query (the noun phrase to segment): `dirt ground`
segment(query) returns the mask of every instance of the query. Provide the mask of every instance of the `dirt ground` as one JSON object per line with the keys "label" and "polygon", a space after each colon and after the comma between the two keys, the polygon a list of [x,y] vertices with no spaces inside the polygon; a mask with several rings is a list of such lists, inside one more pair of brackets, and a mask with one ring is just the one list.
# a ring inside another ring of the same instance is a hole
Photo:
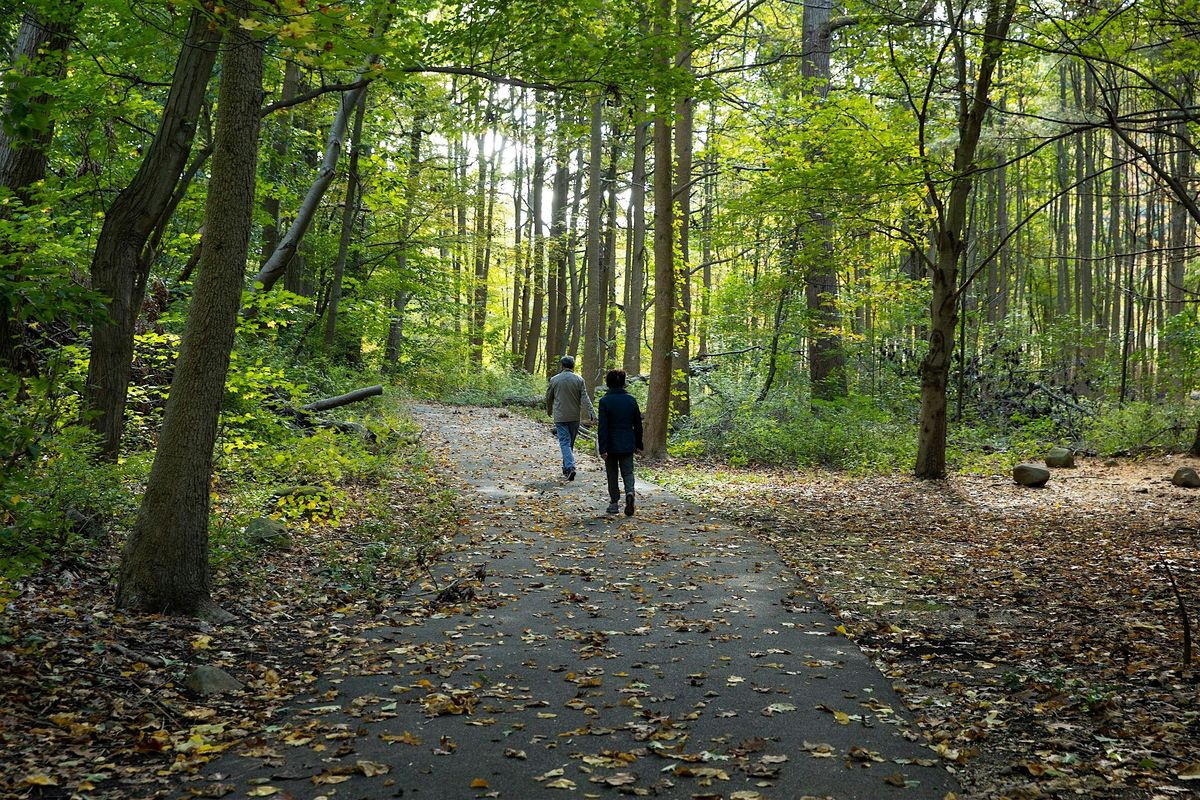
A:
{"label": "dirt ground", "polygon": [[1174,487],[1169,478],[1180,465],[1200,469],[1198,458],[1164,457],[1141,461],[1082,459],[1076,468],[1055,470],[1045,489],[1026,489],[1005,476],[951,478],[943,482],[921,482],[906,476],[854,478],[839,473],[746,469],[678,462],[658,472],[665,484],[750,526],[774,543],[782,556],[804,576],[899,689],[943,754],[960,764],[964,784],[974,797],[1076,797],[1163,798],[1200,795],[1200,708],[1195,667],[1183,669],[1184,626],[1180,606],[1200,616],[1200,575],[1197,570],[1200,491]]}

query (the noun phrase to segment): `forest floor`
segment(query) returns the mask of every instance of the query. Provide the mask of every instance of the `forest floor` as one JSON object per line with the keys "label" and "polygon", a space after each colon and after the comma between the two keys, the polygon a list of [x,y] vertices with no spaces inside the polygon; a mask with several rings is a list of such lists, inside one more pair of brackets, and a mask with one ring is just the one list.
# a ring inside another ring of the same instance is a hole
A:
{"label": "forest floor", "polygon": [[[1200,494],[1168,484],[1179,458],[1057,470],[1046,490],[1024,490],[999,477],[920,483],[907,478],[725,468],[679,461],[658,471],[660,482],[698,505],[642,483],[637,517],[607,517],[600,462],[584,454],[579,481],[557,478],[557,449],[546,425],[497,409],[427,407],[414,410],[438,466],[411,463],[390,482],[387,510],[358,508],[337,528],[307,530],[286,549],[248,552],[218,573],[218,600],[240,618],[230,625],[121,614],[111,606],[111,578],[120,547],[100,541],[96,557],[62,564],[22,582],[0,617],[0,795],[31,798],[274,797],[518,798],[647,796],[739,800],[812,797],[1161,798],[1195,796],[1200,778],[1200,711],[1195,674],[1178,670],[1182,632],[1167,565],[1188,605],[1196,608]],[[185,690],[182,678],[197,663],[222,667],[245,685],[238,694],[200,698]],[[410,559],[382,559],[365,515],[381,513],[396,530],[411,529]],[[457,509],[443,507],[447,486],[458,491]]]}
{"label": "forest floor", "polygon": [[710,464],[676,462],[656,473],[665,486],[760,533],[805,580],[900,691],[937,750],[958,765],[968,796],[1017,798],[1068,797],[1168,798],[1200,795],[1200,685],[1195,662],[1190,671],[1181,669],[1184,633],[1179,596],[1196,624],[1200,584],[1200,492],[1172,486],[1169,479],[1177,466],[1200,466],[1195,458],[1161,457],[1138,461],[1085,459],[1076,468],[1056,470],[1044,490],[1019,487],[1006,476],[952,478],[943,482],[922,482],[902,475],[862,478],[836,473],[729,468]]}

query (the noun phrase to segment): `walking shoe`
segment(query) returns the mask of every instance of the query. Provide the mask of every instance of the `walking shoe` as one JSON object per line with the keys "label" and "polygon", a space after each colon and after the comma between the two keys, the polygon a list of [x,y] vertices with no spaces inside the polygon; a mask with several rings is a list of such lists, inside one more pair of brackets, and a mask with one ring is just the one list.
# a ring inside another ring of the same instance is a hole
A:
{"label": "walking shoe", "polygon": [[631,493],[626,495],[624,512],[626,516],[633,516],[635,512],[635,495]]}
{"label": "walking shoe", "polygon": [[620,508],[619,503],[614,502],[609,504],[607,508],[607,513],[611,515],[619,514]]}
{"label": "walking shoe", "polygon": [[567,473],[567,481],[574,481],[576,477],[577,472],[575,468],[571,468]]}

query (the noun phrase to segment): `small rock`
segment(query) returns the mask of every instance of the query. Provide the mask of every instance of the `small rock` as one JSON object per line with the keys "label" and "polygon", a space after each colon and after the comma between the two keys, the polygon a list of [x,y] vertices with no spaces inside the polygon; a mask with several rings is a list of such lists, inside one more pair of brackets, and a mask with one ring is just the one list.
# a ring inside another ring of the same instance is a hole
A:
{"label": "small rock", "polygon": [[1044,467],[1034,464],[1019,464],[1012,469],[1013,478],[1015,482],[1026,487],[1037,488],[1044,486],[1050,478],[1050,471]]}
{"label": "small rock", "polygon": [[184,681],[184,687],[194,694],[204,697],[239,691],[243,689],[243,685],[231,675],[223,670],[209,665],[201,665],[194,668],[187,676]]}
{"label": "small rock", "polygon": [[1075,460],[1074,451],[1065,447],[1057,446],[1050,449],[1045,458],[1046,465],[1049,467],[1060,468],[1070,468],[1075,466]]}
{"label": "small rock", "polygon": [[286,526],[280,521],[263,515],[252,520],[246,527],[245,531],[248,538],[253,544],[274,549],[288,549],[291,544],[291,539]]}
{"label": "small rock", "polygon": [[1195,469],[1188,467],[1180,467],[1175,472],[1171,480],[1174,485],[1186,488],[1200,488],[1200,476]]}

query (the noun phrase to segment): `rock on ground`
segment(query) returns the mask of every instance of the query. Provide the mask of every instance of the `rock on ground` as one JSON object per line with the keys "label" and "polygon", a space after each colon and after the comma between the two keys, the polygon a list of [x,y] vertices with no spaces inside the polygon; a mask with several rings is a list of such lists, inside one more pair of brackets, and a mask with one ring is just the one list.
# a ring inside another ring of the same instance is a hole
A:
{"label": "rock on ground", "polygon": [[1038,488],[1044,486],[1048,481],[1050,477],[1050,471],[1044,467],[1033,464],[1020,464],[1013,468],[1012,474],[1015,482],[1023,486],[1034,488]]}

